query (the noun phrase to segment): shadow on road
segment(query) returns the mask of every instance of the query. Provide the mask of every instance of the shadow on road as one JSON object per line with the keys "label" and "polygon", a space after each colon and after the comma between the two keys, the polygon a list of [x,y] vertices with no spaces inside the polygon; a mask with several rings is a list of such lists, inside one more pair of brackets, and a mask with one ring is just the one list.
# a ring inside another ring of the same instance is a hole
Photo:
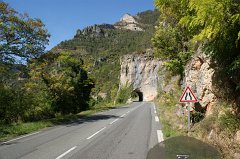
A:
{"label": "shadow on road", "polygon": [[101,120],[105,120],[110,119],[119,118],[119,116],[113,115],[108,115],[99,114],[90,116],[86,117],[83,117],[75,121],[68,123],[62,124],[65,125],[68,127],[72,126],[77,125],[88,122],[95,122]]}

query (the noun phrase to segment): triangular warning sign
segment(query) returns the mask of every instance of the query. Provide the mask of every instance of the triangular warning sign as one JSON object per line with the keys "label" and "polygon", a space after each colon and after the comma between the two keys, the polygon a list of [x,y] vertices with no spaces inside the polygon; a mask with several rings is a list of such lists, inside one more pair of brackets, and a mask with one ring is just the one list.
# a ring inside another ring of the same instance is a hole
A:
{"label": "triangular warning sign", "polygon": [[197,98],[195,96],[190,88],[191,87],[186,87],[186,88],[180,99],[180,102],[198,102]]}

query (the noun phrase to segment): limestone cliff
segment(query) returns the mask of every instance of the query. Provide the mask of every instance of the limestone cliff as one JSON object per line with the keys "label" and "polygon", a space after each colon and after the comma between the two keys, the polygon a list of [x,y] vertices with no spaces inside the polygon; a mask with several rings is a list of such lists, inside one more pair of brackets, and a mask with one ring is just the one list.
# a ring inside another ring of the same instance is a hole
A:
{"label": "limestone cliff", "polygon": [[143,29],[138,26],[138,22],[136,21],[134,17],[128,14],[125,14],[120,20],[120,21],[115,24],[115,27],[119,29],[126,29],[134,31],[143,31]]}
{"label": "limestone cliff", "polygon": [[216,103],[217,99],[215,94],[212,92],[214,92],[213,83],[214,68],[211,67],[211,63],[210,58],[207,57],[202,51],[201,47],[198,48],[198,49],[191,59],[187,64],[185,67],[185,76],[183,81],[183,85],[184,89],[187,86],[191,87],[192,89],[195,93],[198,99],[199,103],[202,108],[206,110],[206,116],[212,114],[213,108]]}
{"label": "limestone cliff", "polygon": [[96,37],[107,37],[108,35],[109,34],[105,31],[111,29],[115,29],[115,27],[113,25],[109,24],[104,24],[98,25],[94,24],[96,25],[85,27],[87,28],[81,29],[83,30],[78,29],[76,33],[75,38],[79,38],[83,36]]}
{"label": "limestone cliff", "polygon": [[152,50],[147,50],[146,53],[142,54],[132,54],[123,56],[120,61],[121,65],[120,82],[120,88],[126,87],[127,86],[132,85],[133,89],[134,90],[132,91],[137,90],[143,93],[143,100],[146,101],[150,101],[154,99],[157,95],[158,79],[158,72],[162,64],[158,59],[154,59],[153,57]]}
{"label": "limestone cliff", "polygon": [[[157,91],[158,87],[164,92],[168,93],[174,90],[174,84],[181,79],[179,76],[174,76],[172,81],[163,81],[163,75],[159,74],[159,69],[163,70],[165,69],[160,60],[154,58],[151,50],[147,50],[145,54],[132,54],[123,56],[120,61],[121,62],[120,85],[120,89],[128,85],[132,85],[134,90],[138,89],[144,94],[143,96],[145,101],[149,101],[154,99],[157,95]],[[203,53],[201,47],[200,47],[192,57],[185,67],[185,75],[181,83],[182,90],[188,85],[192,89],[199,101],[201,108],[202,109],[206,110],[206,116],[212,114],[213,108],[217,101],[217,97],[214,93],[213,86],[213,80],[214,70],[211,66],[211,62],[209,58]]]}

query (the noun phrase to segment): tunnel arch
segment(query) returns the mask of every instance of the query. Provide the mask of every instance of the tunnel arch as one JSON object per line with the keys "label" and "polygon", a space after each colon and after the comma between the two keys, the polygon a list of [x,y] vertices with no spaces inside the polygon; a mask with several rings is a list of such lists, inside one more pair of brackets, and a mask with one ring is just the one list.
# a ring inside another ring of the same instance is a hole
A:
{"label": "tunnel arch", "polygon": [[138,88],[134,90],[133,89],[131,96],[133,99],[136,99],[138,96],[138,100],[134,100],[136,101],[141,102],[143,101],[143,92]]}

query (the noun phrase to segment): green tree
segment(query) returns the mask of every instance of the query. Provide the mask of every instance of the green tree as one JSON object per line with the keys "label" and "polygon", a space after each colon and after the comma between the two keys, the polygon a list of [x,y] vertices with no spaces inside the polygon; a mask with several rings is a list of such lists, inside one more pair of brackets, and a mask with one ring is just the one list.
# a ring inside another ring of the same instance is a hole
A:
{"label": "green tree", "polygon": [[27,14],[20,14],[12,8],[7,4],[3,2],[0,2],[0,57],[1,63],[4,62],[10,63],[16,62],[16,58],[22,58],[27,61],[30,58],[34,58],[38,57],[44,53],[45,46],[48,42],[49,35],[47,31],[44,27],[44,25],[40,19],[35,19],[29,18]]}
{"label": "green tree", "polygon": [[29,18],[27,14],[21,14],[16,11],[7,4],[1,1],[0,4],[0,119],[8,123],[17,122],[20,120],[26,120],[29,116],[29,112],[35,108],[34,100],[34,95],[27,92],[24,86],[27,81],[27,71],[26,66],[17,63],[22,60],[28,61],[29,59],[36,58],[40,56],[44,53],[45,46],[48,42],[49,35],[44,27],[44,25],[39,19],[35,19]]}
{"label": "green tree", "polygon": [[167,0],[169,1],[163,0],[157,0],[155,5],[159,8],[160,14],[160,21],[155,33],[154,37],[152,39],[155,55],[156,56],[166,61],[165,64],[169,70],[170,70],[175,74],[183,74],[183,67],[191,55],[193,51],[192,44],[189,40],[191,37],[191,33],[184,27],[179,24],[181,17],[189,13],[189,10],[187,6],[187,0]]}
{"label": "green tree", "polygon": [[[174,69],[179,68],[184,65],[188,58],[194,50],[193,48],[197,48],[199,44],[203,45],[203,51],[215,61],[217,67],[215,68],[216,72],[214,78],[215,84],[224,90],[228,90],[233,87],[232,91],[236,91],[240,92],[240,1],[232,0],[156,0],[156,5],[159,9],[161,13],[160,22],[153,39],[153,44],[157,55],[166,59],[167,66],[174,71]],[[221,81],[231,81],[227,83]],[[181,68],[176,70],[182,70]]]}
{"label": "green tree", "polygon": [[[31,77],[33,81],[37,81],[41,80],[47,87],[54,100],[52,106],[55,111],[63,113],[61,114],[76,113],[88,109],[88,102],[90,98],[91,89],[93,88],[94,84],[92,80],[88,77],[87,73],[83,68],[83,62],[80,56],[76,53],[67,52],[63,52],[55,56],[50,53],[49,52],[42,61],[37,61],[32,64],[32,72]],[[38,78],[40,80],[34,80]]]}

